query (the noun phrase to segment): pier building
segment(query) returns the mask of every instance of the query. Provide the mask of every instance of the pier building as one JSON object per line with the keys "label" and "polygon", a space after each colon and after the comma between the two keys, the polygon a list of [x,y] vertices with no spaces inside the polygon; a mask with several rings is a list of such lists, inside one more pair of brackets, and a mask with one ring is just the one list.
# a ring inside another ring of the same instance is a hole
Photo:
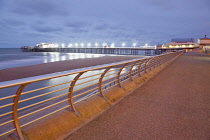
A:
{"label": "pier building", "polygon": [[38,44],[34,47],[41,48],[54,48],[58,47],[58,44],[50,43],[42,43]]}
{"label": "pier building", "polygon": [[199,47],[203,48],[205,46],[210,46],[210,38],[208,38],[205,34],[204,38],[202,38],[198,39],[198,41]]}
{"label": "pier building", "polygon": [[167,48],[164,44],[159,44],[155,46],[157,48],[155,49],[160,49]]}
{"label": "pier building", "polygon": [[166,46],[169,48],[192,48],[197,46],[197,44],[194,39],[195,38],[172,38],[170,43],[166,43]]}

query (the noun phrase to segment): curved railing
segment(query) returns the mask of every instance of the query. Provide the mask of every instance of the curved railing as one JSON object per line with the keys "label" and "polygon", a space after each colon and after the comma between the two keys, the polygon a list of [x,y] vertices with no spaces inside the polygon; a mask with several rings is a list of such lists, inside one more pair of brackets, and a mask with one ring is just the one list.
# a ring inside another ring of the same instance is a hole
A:
{"label": "curved railing", "polygon": [[93,96],[99,95],[107,100],[106,96],[104,95],[104,91],[114,86],[118,86],[123,89],[122,82],[128,80],[133,80],[133,77],[140,76],[153,68],[165,63],[180,55],[183,52],[175,52],[162,55],[140,59],[136,59],[120,62],[108,64],[101,65],[73,70],[26,78],[3,82],[0,83],[0,137],[13,132],[16,132],[17,136],[22,140],[24,139],[21,128],[51,115],[64,109],[70,108],[77,116],[79,113],[75,105],[82,101],[92,97]]}

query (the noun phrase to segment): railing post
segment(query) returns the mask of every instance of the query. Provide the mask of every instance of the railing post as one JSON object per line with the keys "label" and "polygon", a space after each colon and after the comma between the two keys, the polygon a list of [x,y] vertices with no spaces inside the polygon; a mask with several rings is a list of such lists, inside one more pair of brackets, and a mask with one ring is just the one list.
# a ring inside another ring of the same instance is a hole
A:
{"label": "railing post", "polygon": [[162,56],[159,56],[158,66],[162,64],[161,61],[162,63]]}
{"label": "railing post", "polygon": [[147,66],[148,62],[153,58],[147,58],[149,59],[145,62],[144,69],[144,73],[147,73],[146,68],[147,70]]}
{"label": "railing post", "polygon": [[118,83],[120,88],[124,88],[121,86],[120,77],[121,73],[123,69],[127,64],[128,63],[124,64],[120,70],[119,70],[117,78]]}
{"label": "railing post", "polygon": [[132,70],[133,68],[136,64],[137,63],[140,61],[137,61],[135,62],[134,63],[131,67],[129,73],[131,82],[132,80],[133,82],[132,74]]}
{"label": "railing post", "polygon": [[154,68],[158,66],[159,62],[160,56],[156,56],[156,59],[155,63]]}
{"label": "railing post", "polygon": [[106,101],[107,99],[104,95],[102,89],[102,85],[103,79],[105,75],[113,66],[106,68],[104,71],[101,75],[99,79],[98,88],[100,94]]}
{"label": "railing post", "polygon": [[154,56],[151,60],[150,63],[149,67],[151,68],[149,68],[151,71],[152,67],[156,66],[155,65],[155,61],[157,57],[158,56]]}
{"label": "railing post", "polygon": [[139,63],[138,72],[138,73],[141,78],[141,66],[144,62],[146,60],[143,60],[143,61]]}
{"label": "railing post", "polygon": [[71,106],[70,110],[71,108],[75,114],[75,115],[79,115],[79,114],[74,105],[72,96],[74,87],[77,81],[83,73],[84,73],[86,72],[82,72],[78,74],[73,80],[73,82],[71,82],[69,90],[69,94],[68,95],[69,100],[67,101],[69,101],[69,105],[71,105]]}
{"label": "railing post", "polygon": [[18,110],[17,112],[18,108],[18,102],[20,98],[22,92],[27,85],[28,84],[24,84],[20,86],[16,92],[16,96],[14,97],[13,102],[14,103],[12,107],[13,112],[12,117],[14,121],[13,120],[13,125],[15,129],[16,127],[16,133],[20,140],[24,140],[24,137],[22,132],[21,131],[21,130],[18,118]]}
{"label": "railing post", "polygon": [[168,54],[167,54],[166,55],[165,54],[163,58],[163,62],[164,64],[167,60]]}
{"label": "railing post", "polygon": [[160,65],[164,63],[164,59],[166,58],[164,58],[165,56],[166,55],[162,55],[161,58]]}

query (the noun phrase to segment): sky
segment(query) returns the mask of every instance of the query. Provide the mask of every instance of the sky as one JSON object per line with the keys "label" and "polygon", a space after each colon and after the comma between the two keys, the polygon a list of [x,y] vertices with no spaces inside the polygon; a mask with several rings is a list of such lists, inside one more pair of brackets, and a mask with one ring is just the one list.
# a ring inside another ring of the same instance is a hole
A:
{"label": "sky", "polygon": [[79,42],[77,43],[91,43],[115,43],[118,47],[124,42],[129,47],[133,42],[137,43],[137,46],[147,43],[150,45],[163,44],[169,42],[173,38],[195,38],[196,40],[205,36],[210,37],[210,0],[0,0],[0,48],[18,48],[22,46],[34,46],[42,42],[63,44]]}

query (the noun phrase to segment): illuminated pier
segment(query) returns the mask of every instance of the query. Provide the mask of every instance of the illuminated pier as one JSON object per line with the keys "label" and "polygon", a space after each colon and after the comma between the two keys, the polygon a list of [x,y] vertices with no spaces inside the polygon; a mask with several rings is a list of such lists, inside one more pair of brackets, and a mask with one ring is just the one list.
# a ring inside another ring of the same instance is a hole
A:
{"label": "illuminated pier", "polygon": [[22,48],[21,47],[22,51],[31,52],[58,52],[75,53],[85,53],[102,54],[110,54],[127,55],[143,55],[150,56],[159,55],[166,52],[176,51],[183,50],[191,51],[197,47],[176,48],[162,48],[158,49],[152,48],[118,48],[120,47],[112,48],[108,48],[84,47],[66,47],[48,48],[28,47],[25,47],[27,48]]}

